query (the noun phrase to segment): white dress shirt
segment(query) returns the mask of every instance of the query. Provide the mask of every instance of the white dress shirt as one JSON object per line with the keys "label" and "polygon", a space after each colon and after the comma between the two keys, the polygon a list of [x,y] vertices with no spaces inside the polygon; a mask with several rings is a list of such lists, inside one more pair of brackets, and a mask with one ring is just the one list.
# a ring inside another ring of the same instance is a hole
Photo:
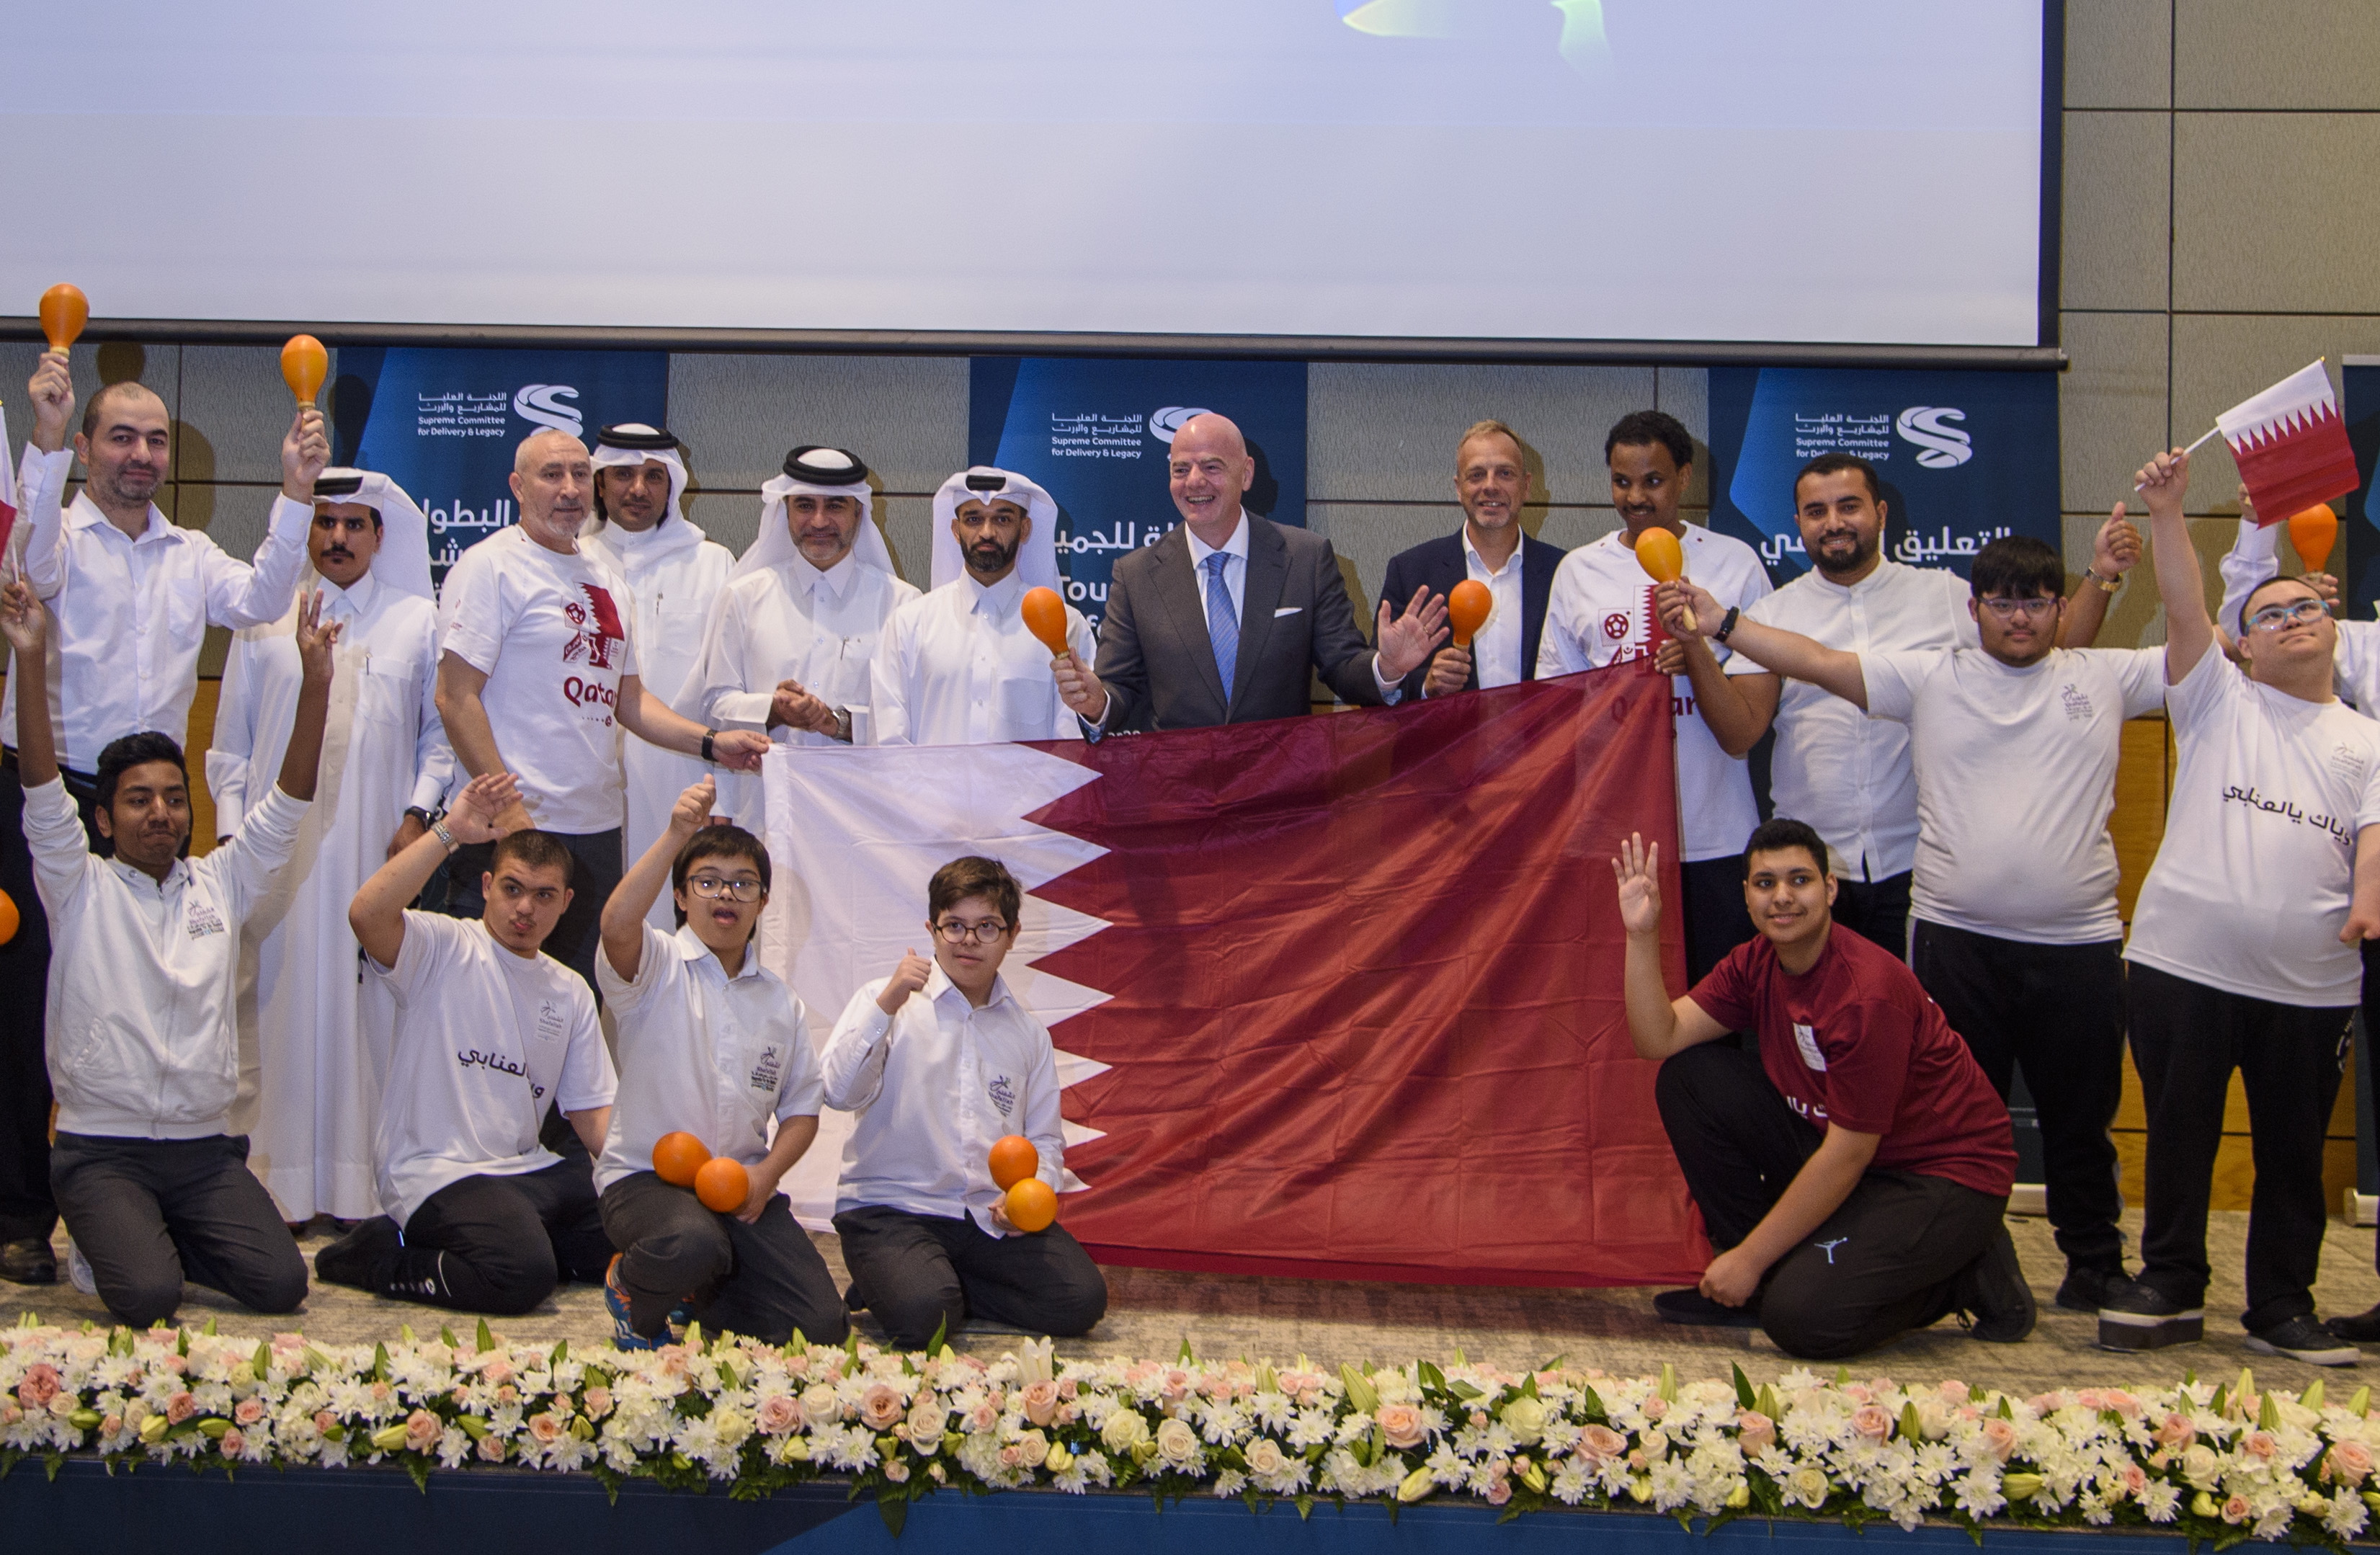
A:
{"label": "white dress shirt", "polygon": [[[1808,682],[1784,678],[1779,688],[1771,779],[1774,813],[1806,821],[1828,844],[1830,869],[1841,880],[1877,881],[1912,869],[1919,840],[1919,796],[1906,722],[1869,718],[1858,707]],[[1912,567],[1883,557],[1870,575],[1849,586],[1837,584],[1814,568],[1744,610],[1744,618],[1807,637],[1830,649],[1860,654],[1980,647],[1966,581],[1946,569]],[[1742,655],[1724,666],[1730,675],[1772,673]]]}
{"label": "white dress shirt", "polygon": [[98,1136],[183,1140],[224,1134],[238,1084],[238,1045],[233,1014],[244,922],[294,848],[309,805],[275,789],[253,807],[238,836],[196,861],[176,861],[162,882],[123,862],[91,854],[74,801],[55,780],[26,789],[23,823],[54,950],[48,973],[46,1059],[61,1132]]}
{"label": "white dress shirt", "polygon": [[1473,637],[1470,648],[1478,687],[1485,689],[1518,684],[1523,678],[1522,654],[1524,613],[1523,543],[1517,536],[1513,550],[1500,567],[1490,569],[1472,541],[1467,523],[1461,533],[1467,578],[1487,585],[1491,596],[1491,613]]}
{"label": "white dress shirt", "polygon": [[772,1123],[818,1114],[821,1102],[820,1071],[803,1002],[749,948],[734,978],[689,926],[666,934],[644,927],[637,978],[624,980],[601,950],[596,956],[597,979],[615,1026],[620,1096],[593,1179],[599,1191],[635,1172],[651,1170],[653,1146],[665,1134],[680,1130],[695,1135],[713,1154],[755,1166],[771,1149]]}
{"label": "white dress shirt", "polygon": [[[83,492],[62,512],[61,502],[73,460],[71,447],[46,455],[28,444],[19,476],[23,519],[29,527],[23,560],[26,579],[56,616],[50,649],[60,679],[52,708],[60,765],[89,773],[107,743],[134,732],[159,731],[180,742],[185,738],[205,631],[210,625],[236,629],[273,623],[287,609],[306,563],[311,505],[275,496],[266,538],[250,564],[235,560],[204,532],[174,525],[152,504],[144,533],[128,539]],[[0,741],[16,744],[15,701],[20,677],[11,674],[0,701]]]}
{"label": "white dress shirt", "polygon": [[829,1040],[822,1059],[826,1104],[858,1114],[845,1151],[835,1211],[879,1205],[925,1216],[973,1219],[986,1233],[1000,1235],[990,1211],[1002,1194],[990,1176],[988,1155],[996,1139],[1014,1133],[1030,1140],[1039,1153],[1038,1175],[1055,1189],[1062,1183],[1062,1137],[1059,1083],[1048,1028],[997,978],[987,1004],[976,1008],[937,966],[920,990],[889,1017],[876,1002],[890,978],[876,978],[853,994]]}
{"label": "white dress shirt", "polygon": [[[1552,581],[1536,672],[1540,680],[1652,655],[1652,581],[1618,531],[1566,553]],[[1688,676],[1673,676],[1673,709],[1683,862],[1697,862],[1738,855],[1758,819],[1745,762],[1724,753],[1700,712]],[[1687,525],[1681,541],[1687,577],[1717,597],[1721,606],[1749,607],[1770,593],[1768,579],[1756,553],[1748,544],[1697,525]],[[1723,665],[1730,656],[1723,644],[1710,645]]]}
{"label": "white dress shirt", "polygon": [[[896,609],[883,632],[871,662],[871,695],[875,738],[880,745],[954,745],[1079,737],[1081,726],[1058,694],[1049,649],[1026,628],[1020,609],[1026,584],[1014,570],[995,585],[985,586],[967,574]],[[1064,608],[1069,644],[1086,664],[1095,662],[1096,639],[1085,618],[1071,606]]]}

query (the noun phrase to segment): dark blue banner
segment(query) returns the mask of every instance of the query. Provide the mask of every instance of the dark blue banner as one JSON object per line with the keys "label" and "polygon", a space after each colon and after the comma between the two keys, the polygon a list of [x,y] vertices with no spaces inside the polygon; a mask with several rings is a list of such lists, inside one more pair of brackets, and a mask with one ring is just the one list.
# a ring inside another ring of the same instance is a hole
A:
{"label": "dark blue banner", "polygon": [[1780,586],[1808,568],[1794,513],[1794,476],[1809,460],[1832,451],[1856,455],[1876,466],[1888,509],[1884,543],[1888,555],[1909,565],[1947,566],[1965,577],[1973,554],[1994,537],[2033,534],[2062,551],[2056,377],[2050,372],[1962,371],[1713,368],[1709,373],[1712,527],[1755,545]]}
{"label": "dark blue banner", "polygon": [[1157,541],[1181,522],[1169,495],[1167,459],[1173,431],[1193,414],[1213,410],[1239,424],[1257,466],[1245,505],[1250,511],[1294,527],[1305,527],[1306,367],[1303,361],[1164,360],[978,358],[972,360],[969,464],[996,466],[1025,475],[1046,488],[1062,508],[1057,552],[1068,600],[1096,626],[1101,617],[1114,563],[1122,554]]}
{"label": "dark blue banner", "polygon": [[2362,485],[2342,504],[2345,516],[2338,531],[2339,553],[2331,558],[2327,568],[2341,579],[2343,613],[2354,619],[2374,620],[2380,591],[2380,492],[2375,491],[2374,471],[2380,468],[2380,356],[2349,356],[2343,358],[2343,410]]}
{"label": "dark blue banner", "polygon": [[626,420],[666,425],[668,357],[661,351],[349,346],[340,349],[333,402],[336,462],[389,475],[429,514],[433,577],[440,582],[464,549],[518,518],[508,483],[519,441],[544,426],[565,431],[591,443],[600,426]]}

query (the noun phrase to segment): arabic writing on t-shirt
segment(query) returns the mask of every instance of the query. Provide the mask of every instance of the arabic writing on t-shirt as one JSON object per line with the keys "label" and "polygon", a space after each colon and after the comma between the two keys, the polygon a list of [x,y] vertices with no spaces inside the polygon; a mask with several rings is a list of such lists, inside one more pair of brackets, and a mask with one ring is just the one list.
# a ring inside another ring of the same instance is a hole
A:
{"label": "arabic writing on t-shirt", "polygon": [[2222,793],[2225,802],[2239,802],[2252,809],[2286,818],[2298,824],[2308,825],[2328,832],[2344,844],[2353,842],[2353,828],[2349,821],[2325,814],[2305,811],[2293,801],[2266,798],[2252,785],[2243,788],[2237,785],[2227,785]]}
{"label": "arabic writing on t-shirt", "polygon": [[[526,1066],[499,1053],[467,1049],[458,1051],[456,1055],[459,1063],[467,1069],[475,1066],[528,1079]],[[534,1099],[542,1099],[543,1088],[532,1079],[528,1081]]]}

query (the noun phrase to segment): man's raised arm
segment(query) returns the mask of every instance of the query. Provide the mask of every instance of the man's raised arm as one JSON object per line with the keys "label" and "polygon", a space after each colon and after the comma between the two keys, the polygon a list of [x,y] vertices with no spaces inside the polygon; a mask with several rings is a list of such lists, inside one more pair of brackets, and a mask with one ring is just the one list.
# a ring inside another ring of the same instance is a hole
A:
{"label": "man's raised arm", "polygon": [[2186,451],[2177,447],[2152,459],[2137,475],[2137,485],[2148,503],[2151,519],[2151,553],[2167,623],[2166,677],[2168,685],[2180,685],[2215,641],[2214,624],[2206,607],[2200,564],[2189,537],[2182,508],[2188,484],[2190,458]]}
{"label": "man's raised arm", "polygon": [[494,818],[520,805],[512,776],[499,772],[474,777],[439,824],[392,858],[363,884],[350,904],[349,923],[364,951],[382,967],[395,967],[404,943],[404,913],[440,865],[460,845],[492,841],[504,832]]}
{"label": "man's raised arm", "polygon": [[[1812,683],[1865,711],[1868,696],[1859,655],[1828,648],[1803,636],[1747,619],[1740,613],[1725,642],[1730,649],[1778,674]],[[1725,624],[1727,610],[1712,594],[1685,578],[1658,584],[1655,600],[1665,629],[1680,638],[1713,635]]]}
{"label": "man's raised arm", "polygon": [[1670,998],[1660,963],[1661,901],[1655,872],[1658,869],[1658,844],[1645,845],[1640,834],[1632,834],[1613,861],[1622,922],[1627,933],[1623,984],[1632,1040],[1640,1057],[1656,1061],[1724,1035],[1727,1029],[1687,997]]}

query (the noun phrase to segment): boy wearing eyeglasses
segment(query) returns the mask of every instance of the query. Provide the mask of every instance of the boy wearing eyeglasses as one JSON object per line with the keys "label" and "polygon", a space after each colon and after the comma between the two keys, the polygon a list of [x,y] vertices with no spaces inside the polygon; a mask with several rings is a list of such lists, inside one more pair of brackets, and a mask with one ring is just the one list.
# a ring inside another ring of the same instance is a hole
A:
{"label": "boy wearing eyeglasses", "polygon": [[[708,776],[680,795],[666,828],[613,890],[601,916],[597,979],[616,1024],[620,1095],[594,1174],[605,1230],[617,1248],[604,1287],[618,1348],[647,1349],[664,1342],[677,1308],[707,1328],[784,1344],[795,1330],[813,1342],[840,1342],[848,1322],[826,1265],[777,1187],[816,1137],[821,1087],[805,1005],[778,977],[760,966],[752,941],[770,893],[771,859],[759,838],[735,825],[707,825],[717,794]],[[749,1187],[742,1206],[722,1213],[705,1207],[692,1190],[664,1182],[652,1168],[655,1142],[680,1130],[746,1168]],[[646,918],[665,881],[672,889],[677,930],[665,936]]]}
{"label": "boy wearing eyeglasses", "polygon": [[[2005,1101],[2020,1068],[2037,1112],[2048,1213],[2068,1268],[2055,1300],[2069,1310],[2098,1311],[2108,1284],[2124,1282],[2121,1198],[2109,1125],[2120,1098],[2125,990],[2116,855],[2107,829],[2123,723],[2163,704],[2162,651],[2058,648],[2066,570],[2059,553],[2037,538],[2002,537],[1976,553],[1969,577],[1978,647],[1850,653],[1732,614],[1695,597],[1696,626],[1767,669],[1816,685],[1876,717],[1907,724],[1920,828],[1912,872],[1912,969]],[[1664,620],[1673,633],[1685,629],[1678,604],[1701,590],[1663,586]]]}
{"label": "boy wearing eyeglasses", "polygon": [[1038,1175],[1055,1190],[1064,1185],[1059,1081],[1048,1029],[998,974],[1016,938],[1023,893],[997,860],[969,856],[942,866],[929,883],[928,902],[933,961],[908,951],[891,976],[864,985],[845,1006],[823,1053],[825,1102],[858,1114],[845,1152],[833,1221],[852,1279],[851,1307],[871,1309],[899,1348],[921,1349],[939,1329],[954,1337],[971,1317],[1054,1336],[1082,1335],[1104,1315],[1105,1280],[1080,1245],[1059,1225],[1026,1233],[1009,1221],[987,1160],[991,1145],[1005,1135],[1024,1136],[1039,1152]]}

